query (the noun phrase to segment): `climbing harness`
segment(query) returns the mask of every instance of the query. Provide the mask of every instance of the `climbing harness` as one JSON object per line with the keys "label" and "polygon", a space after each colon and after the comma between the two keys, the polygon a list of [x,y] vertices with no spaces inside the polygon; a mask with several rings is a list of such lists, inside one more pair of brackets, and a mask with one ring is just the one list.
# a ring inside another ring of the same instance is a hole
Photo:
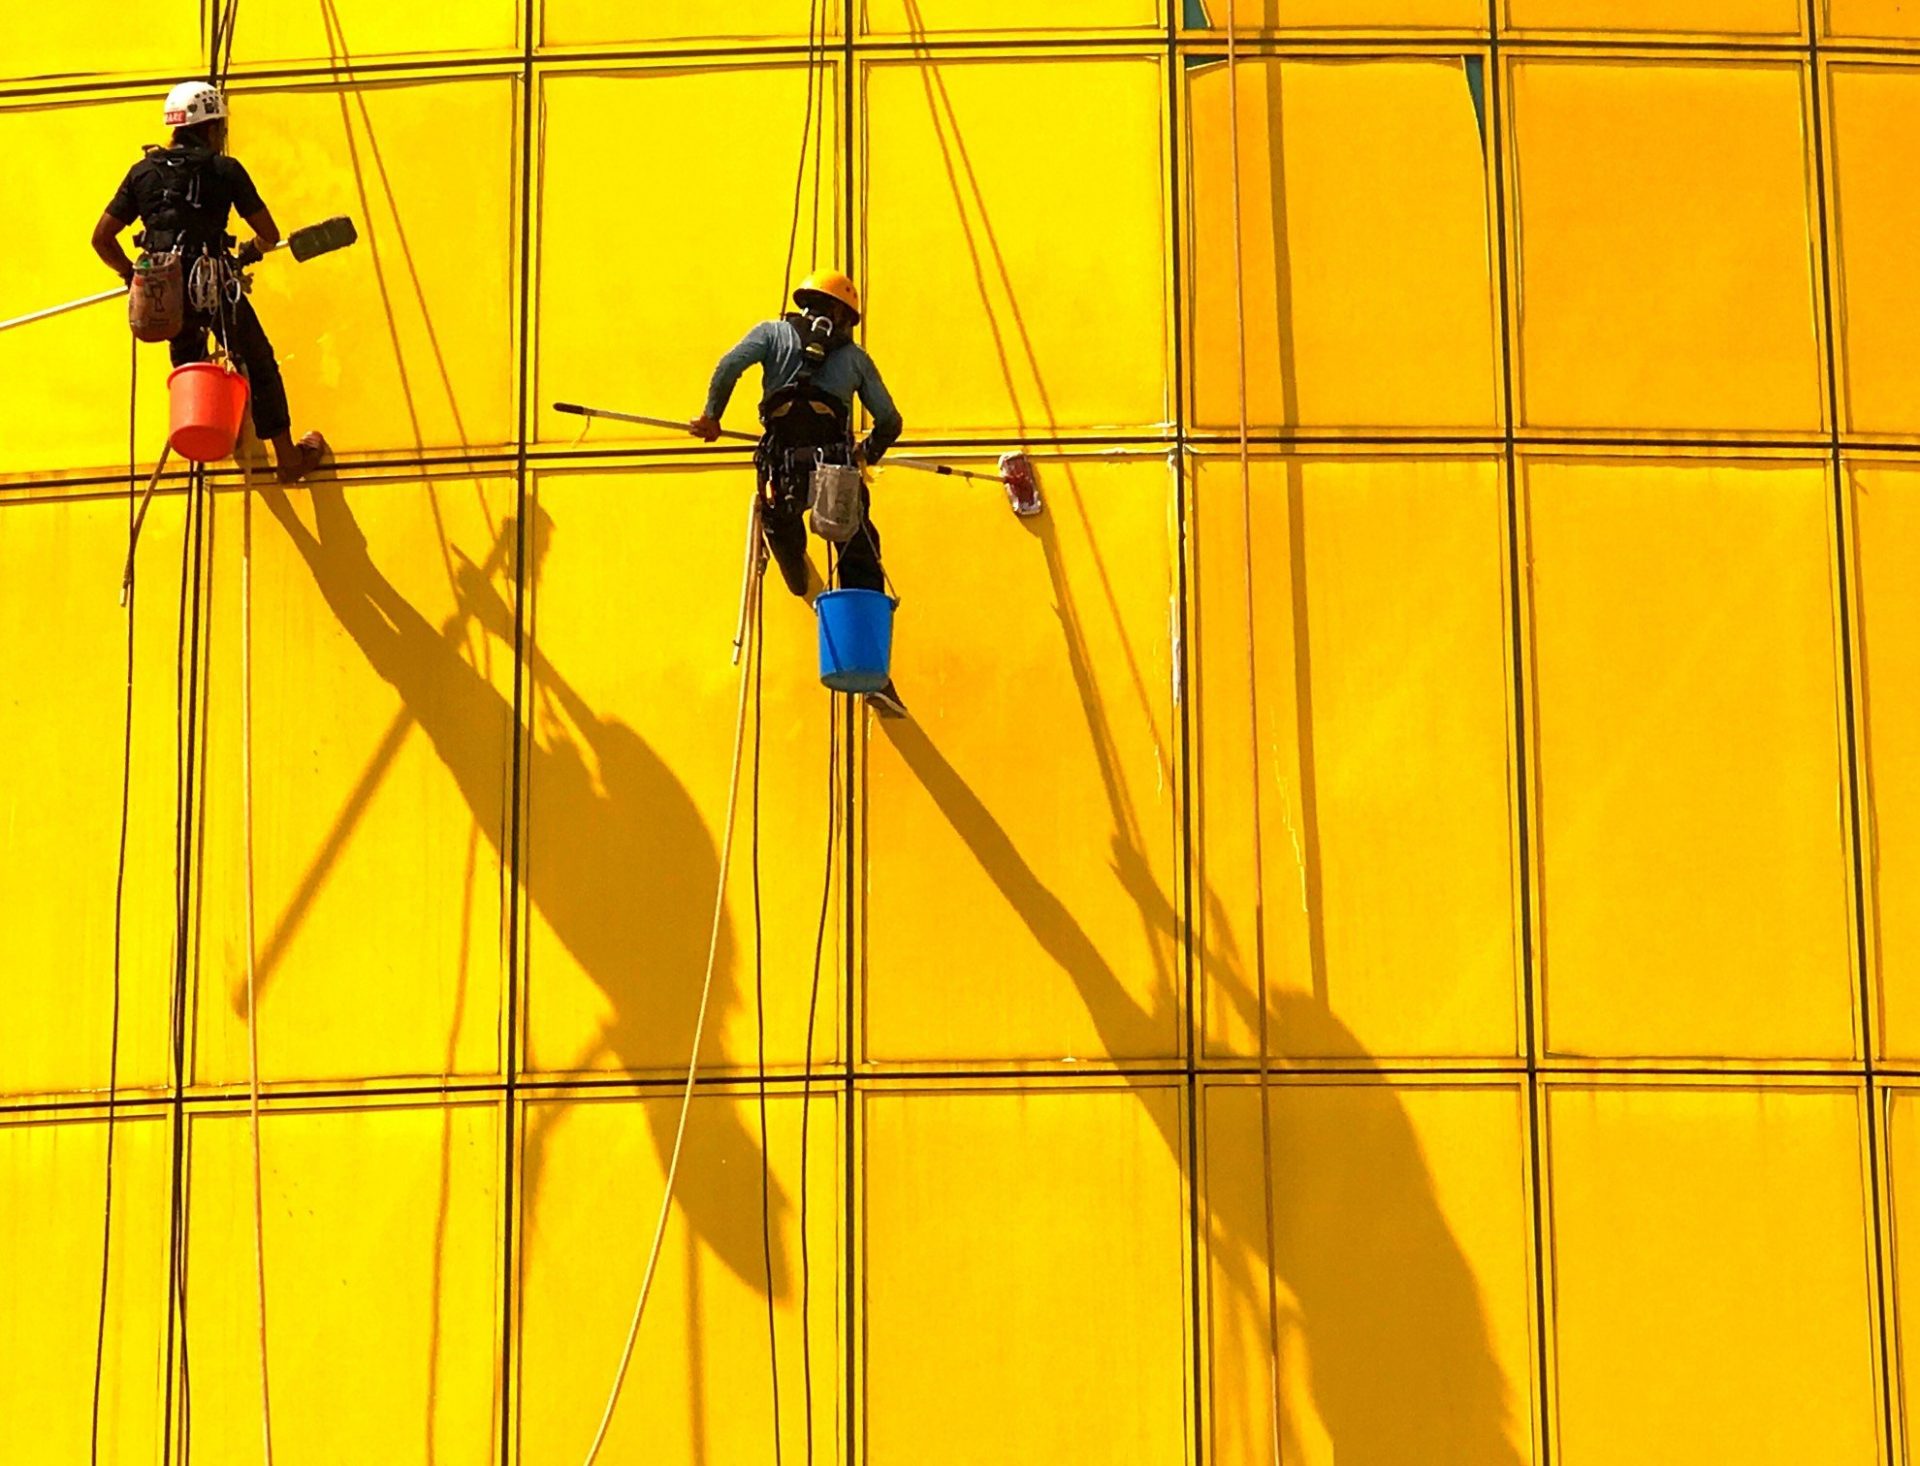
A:
{"label": "climbing harness", "polygon": [[1259,1120],[1266,1285],[1271,1466],[1281,1466],[1279,1318],[1272,1145],[1269,994],[1266,962],[1260,744],[1250,448],[1247,394],[1248,366],[1241,200],[1241,162],[1236,3],[1227,0],[1226,17],[1229,139],[1238,402],[1237,446],[1247,600],[1246,634],[1251,766],[1250,804],[1255,879],[1254,956],[1256,979]]}

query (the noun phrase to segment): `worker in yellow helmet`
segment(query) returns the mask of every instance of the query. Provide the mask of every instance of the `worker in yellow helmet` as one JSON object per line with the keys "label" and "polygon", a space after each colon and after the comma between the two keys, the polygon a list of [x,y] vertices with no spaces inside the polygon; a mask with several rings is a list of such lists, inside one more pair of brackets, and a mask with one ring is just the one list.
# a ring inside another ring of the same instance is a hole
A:
{"label": "worker in yellow helmet", "polygon": [[[164,123],[173,130],[170,147],[149,146],[127,174],[94,228],[91,243],[96,254],[131,288],[137,273],[117,237],[138,219],[145,228],[134,240],[143,253],[142,265],[165,262],[182,273],[180,310],[160,332],[171,332],[170,355],[173,366],[207,360],[209,331],[247,374],[256,436],[272,446],[280,481],[297,481],[320,465],[328,446],[317,431],[293,441],[288,399],[273,348],[248,297],[240,273],[280,242],[279,228],[244,166],[226,151],[228,110],[223,92],[209,82],[191,81],[174,86],[165,100]],[[238,213],[255,235],[236,252],[227,228],[230,213]]]}
{"label": "worker in yellow helmet", "polygon": [[[798,310],[759,325],[722,357],[712,376],[703,412],[688,425],[691,434],[711,443],[721,434],[720,421],[740,376],[754,363],[762,367],[762,438],[756,453],[766,541],[790,591],[804,598],[813,587],[806,552],[805,515],[810,474],[816,463],[875,464],[900,436],[904,423],[872,359],[851,335],[861,316],[861,300],[852,279],[837,271],[817,271],[805,279],[792,298]],[[845,588],[884,591],[879,532],[871,521],[869,495],[863,485],[859,495],[860,527],[841,549],[837,560],[840,584]],[[891,683],[867,697],[882,716],[905,716],[905,705]],[[856,396],[873,418],[873,428],[862,442],[854,443],[851,412]]]}

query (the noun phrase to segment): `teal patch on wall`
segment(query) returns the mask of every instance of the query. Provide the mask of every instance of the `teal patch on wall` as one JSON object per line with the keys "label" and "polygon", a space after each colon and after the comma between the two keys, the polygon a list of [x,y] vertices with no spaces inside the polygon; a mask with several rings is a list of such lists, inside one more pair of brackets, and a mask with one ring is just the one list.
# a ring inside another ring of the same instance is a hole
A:
{"label": "teal patch on wall", "polygon": [[1464,58],[1465,77],[1484,151],[1486,143],[1486,91],[1484,58],[1476,55],[1471,55]]}

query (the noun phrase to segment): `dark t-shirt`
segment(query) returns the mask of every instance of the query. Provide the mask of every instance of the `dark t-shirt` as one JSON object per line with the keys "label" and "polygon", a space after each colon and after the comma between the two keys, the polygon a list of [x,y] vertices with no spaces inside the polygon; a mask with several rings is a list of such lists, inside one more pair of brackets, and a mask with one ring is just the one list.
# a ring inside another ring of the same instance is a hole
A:
{"label": "dark t-shirt", "polygon": [[[123,223],[142,222],[149,230],[181,235],[183,244],[219,246],[227,230],[229,213],[235,209],[244,220],[260,212],[265,206],[245,167],[237,159],[202,148],[179,146],[154,150],[129,170],[105,211]],[[168,201],[170,188],[176,197]]]}

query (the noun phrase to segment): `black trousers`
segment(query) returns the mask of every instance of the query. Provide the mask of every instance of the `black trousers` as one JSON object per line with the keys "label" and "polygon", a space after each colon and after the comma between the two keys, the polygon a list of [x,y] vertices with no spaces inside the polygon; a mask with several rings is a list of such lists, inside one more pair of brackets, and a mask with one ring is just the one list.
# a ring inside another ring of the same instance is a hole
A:
{"label": "black trousers", "polygon": [[171,362],[175,367],[207,360],[209,332],[220,339],[223,349],[245,369],[251,394],[251,414],[256,435],[263,443],[291,429],[290,410],[282,377],[270,342],[249,299],[243,296],[236,304],[224,307],[219,318],[188,310],[185,327],[169,342]]}
{"label": "black trousers", "polygon": [[[796,596],[805,596],[809,588],[806,523],[807,475],[802,469],[811,466],[811,455],[786,463],[762,464],[762,525],[767,544],[789,590]],[[859,498],[861,527],[848,542],[839,546],[836,562],[840,587],[881,591],[886,587],[880,559],[880,533],[870,517],[870,495],[863,484]]]}

